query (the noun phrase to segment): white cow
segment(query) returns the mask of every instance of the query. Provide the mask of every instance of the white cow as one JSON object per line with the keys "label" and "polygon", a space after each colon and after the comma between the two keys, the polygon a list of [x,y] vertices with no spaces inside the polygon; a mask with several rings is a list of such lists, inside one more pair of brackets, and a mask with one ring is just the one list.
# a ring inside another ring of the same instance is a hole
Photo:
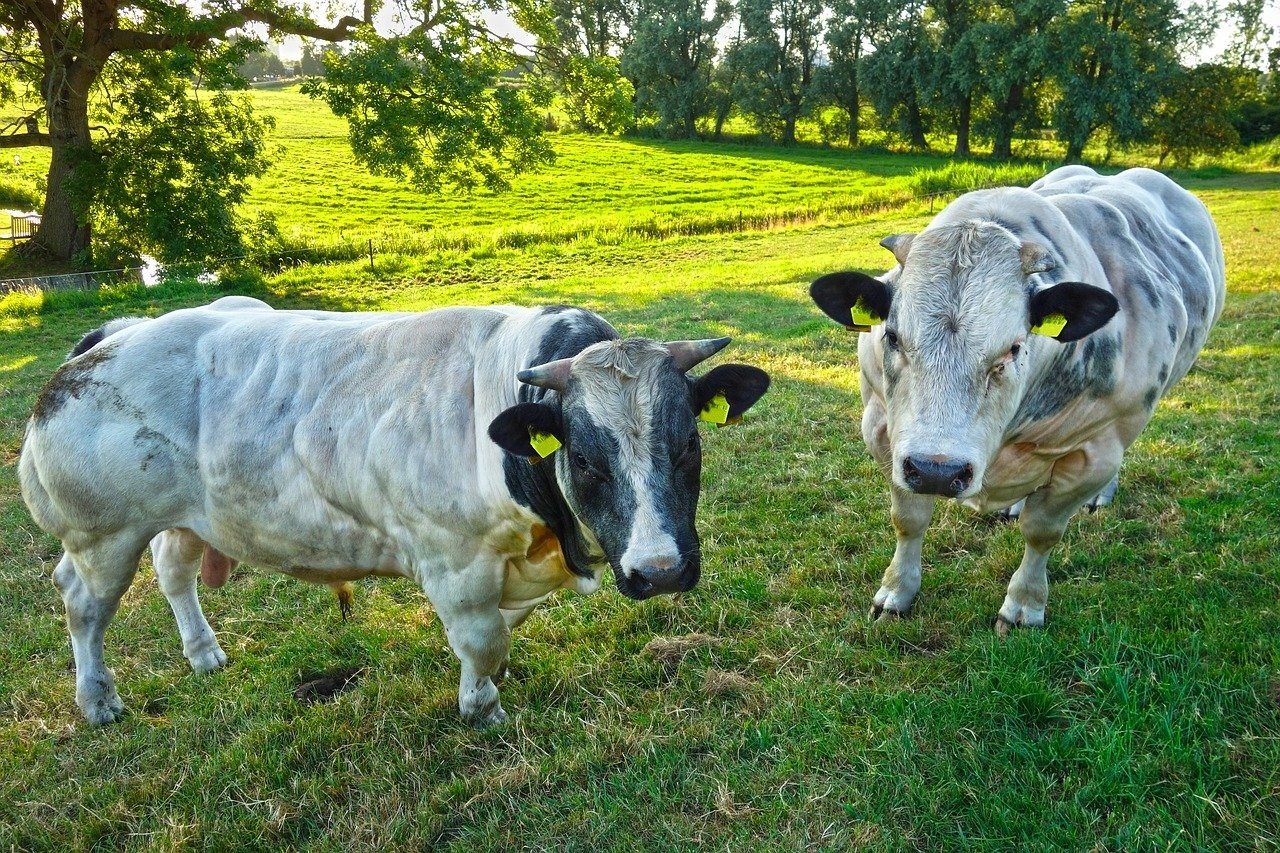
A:
{"label": "white cow", "polygon": [[644,339],[623,339],[598,315],[574,308],[448,308],[415,315],[278,311],[247,297],[229,297],[202,308],[176,311],[153,320],[119,321],[89,335],[43,389],[27,428],[19,469],[24,498],[39,526],[59,538],[66,549],[53,575],[65,603],[77,671],[77,703],[91,723],[113,722],[124,709],[103,657],[103,635],[149,541],[161,589],[175,614],[185,655],[197,672],[227,663],[195,595],[197,575],[217,586],[237,560],[274,568],[304,580],[336,584],[371,575],[405,576],[419,583],[434,606],[462,666],[458,705],[465,719],[480,726],[505,719],[494,680],[505,667],[512,629],[555,589],[596,590],[605,565],[611,566],[620,592],[637,599],[692,588],[700,576],[699,541],[694,525],[701,461],[697,417],[704,407],[735,419],[766,391],[769,376],[754,367],[724,364],[695,379],[685,372],[729,343],[728,339],[664,344]]}
{"label": "white cow", "polygon": [[897,549],[874,600],[872,616],[883,617],[907,612],[919,591],[922,541],[938,496],[960,499],[984,511],[1019,506],[1026,549],[998,615],[997,628],[1043,625],[1048,590],[1047,561],[1072,515],[1088,500],[1095,506],[1111,500],[1123,454],[1148,421],[1157,402],[1190,368],[1222,310],[1225,294],[1224,258],[1216,228],[1203,203],[1158,172],[1139,168],[1104,178],[1083,165],[1057,169],[1027,189],[1007,188],[968,193],[947,206],[921,233],[884,239],[899,264],[878,279],[855,272],[829,274],[812,283],[811,296],[830,317],[864,333],[859,343],[864,439],[889,478]]}

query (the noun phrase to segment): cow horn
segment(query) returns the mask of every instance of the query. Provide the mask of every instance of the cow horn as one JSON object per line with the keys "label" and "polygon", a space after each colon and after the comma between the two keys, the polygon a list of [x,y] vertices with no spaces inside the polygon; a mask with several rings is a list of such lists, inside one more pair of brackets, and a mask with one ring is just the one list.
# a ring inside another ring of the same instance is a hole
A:
{"label": "cow horn", "polygon": [[687,371],[718,352],[730,343],[732,339],[728,337],[688,341],[673,341],[666,344],[677,368],[682,372]]}
{"label": "cow horn", "polygon": [[524,384],[541,387],[560,392],[564,392],[568,383],[573,358],[566,358],[550,362],[521,371],[517,375],[517,379]]}
{"label": "cow horn", "polygon": [[880,241],[880,245],[892,252],[900,265],[904,265],[916,234],[910,233],[906,233],[887,236]]}
{"label": "cow horn", "polygon": [[1054,269],[1057,265],[1055,260],[1047,249],[1040,244],[1030,241],[1024,241],[1020,248],[1020,257],[1025,275],[1044,272]]}

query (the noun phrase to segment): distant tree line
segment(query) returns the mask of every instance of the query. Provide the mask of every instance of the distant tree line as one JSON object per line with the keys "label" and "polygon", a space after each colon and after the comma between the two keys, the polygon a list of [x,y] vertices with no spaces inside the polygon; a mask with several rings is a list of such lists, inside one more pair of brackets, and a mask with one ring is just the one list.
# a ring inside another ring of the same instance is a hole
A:
{"label": "distant tree line", "polygon": [[[996,157],[1011,157],[1016,136],[1052,133],[1065,144],[1067,160],[1079,160],[1089,142],[1103,137],[1109,146],[1154,142],[1163,159],[1185,160],[1199,152],[1213,153],[1280,134],[1280,50],[1270,50],[1268,69],[1260,68],[1270,34],[1261,22],[1261,0],[1244,0],[1222,7],[1163,0],[551,0],[562,66],[575,70],[559,77],[565,102],[580,128],[616,132],[637,124],[670,138],[721,137],[731,114],[748,118],[757,131],[785,144],[794,143],[798,122],[817,119],[827,140],[859,145],[869,118],[911,147],[926,148],[930,134],[954,137],[954,153],[968,156],[976,138],[988,143]],[[1185,61],[1209,43],[1219,26],[1230,22],[1238,33],[1229,51],[1217,63],[1192,65]]]}

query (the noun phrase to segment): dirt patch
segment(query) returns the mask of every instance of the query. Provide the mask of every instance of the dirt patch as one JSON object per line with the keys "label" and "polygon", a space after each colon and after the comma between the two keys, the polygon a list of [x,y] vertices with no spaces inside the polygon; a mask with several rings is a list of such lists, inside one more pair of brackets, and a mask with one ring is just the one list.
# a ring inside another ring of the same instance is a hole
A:
{"label": "dirt patch", "polygon": [[306,704],[329,701],[355,686],[364,672],[364,667],[342,667],[323,672],[304,675],[302,681],[293,692],[295,699]]}

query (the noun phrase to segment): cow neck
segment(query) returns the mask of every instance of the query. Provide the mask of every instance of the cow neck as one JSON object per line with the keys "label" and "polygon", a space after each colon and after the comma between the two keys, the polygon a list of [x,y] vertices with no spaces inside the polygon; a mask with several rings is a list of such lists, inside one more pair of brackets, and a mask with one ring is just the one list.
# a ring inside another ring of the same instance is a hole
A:
{"label": "cow neck", "polygon": [[[586,532],[564,496],[556,475],[556,456],[552,456],[532,464],[526,459],[507,453],[504,456],[504,474],[514,498],[540,518],[559,540],[567,567],[574,575],[590,578],[596,574],[592,566],[608,562],[603,554],[596,553]],[[560,406],[557,392],[529,388],[536,393],[522,394],[523,399]]]}

